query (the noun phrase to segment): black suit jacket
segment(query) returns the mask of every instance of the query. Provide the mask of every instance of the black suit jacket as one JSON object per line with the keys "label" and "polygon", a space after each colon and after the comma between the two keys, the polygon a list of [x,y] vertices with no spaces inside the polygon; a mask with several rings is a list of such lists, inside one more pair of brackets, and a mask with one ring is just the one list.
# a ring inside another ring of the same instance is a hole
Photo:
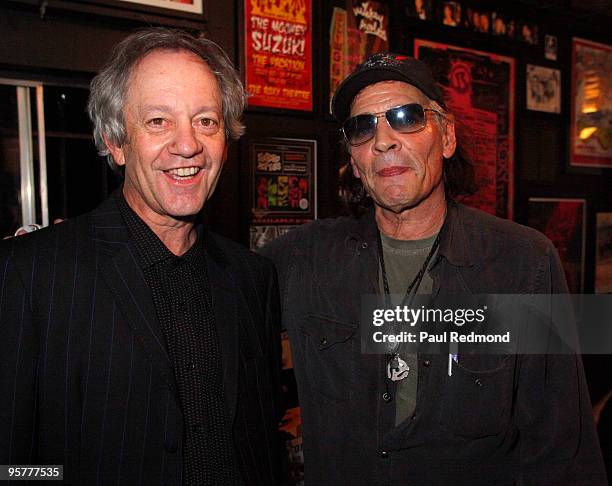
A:
{"label": "black suit jacket", "polygon": [[[150,292],[137,262],[135,248],[112,196],[94,211],[76,219],[0,244],[0,464],[63,464],[65,484],[181,484],[183,423],[174,377]],[[217,330],[222,354],[224,393],[233,426],[233,437],[241,471],[247,484],[268,485],[280,482],[277,425],[280,413],[277,397],[280,362],[278,292],[274,269],[267,260],[220,236],[205,231],[205,243]]]}

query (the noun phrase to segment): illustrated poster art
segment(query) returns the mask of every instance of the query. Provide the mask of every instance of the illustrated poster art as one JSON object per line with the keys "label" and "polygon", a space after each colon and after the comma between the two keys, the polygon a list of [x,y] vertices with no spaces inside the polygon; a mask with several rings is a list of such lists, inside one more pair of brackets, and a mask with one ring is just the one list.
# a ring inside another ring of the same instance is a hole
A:
{"label": "illustrated poster art", "polygon": [[251,247],[255,249],[297,226],[317,218],[316,195],[316,140],[269,138],[250,141],[249,146],[252,185],[251,186]]}
{"label": "illustrated poster art", "polygon": [[353,71],[355,67],[372,54],[389,50],[389,27],[388,8],[385,3],[378,1],[346,0],[346,9],[334,8],[332,18],[330,30],[330,102],[340,82]]}
{"label": "illustrated poster art", "polygon": [[414,40],[414,56],[428,64],[443,92],[447,107],[455,115],[457,135],[466,156],[474,165],[478,190],[474,195],[460,199],[463,203],[503,218],[513,219],[514,151],[514,110],[515,62],[514,58],[418,39]]}
{"label": "illustrated poster art", "polygon": [[561,113],[561,70],[529,64],[526,65],[526,88],[527,108],[530,110],[552,113]]}
{"label": "illustrated poster art", "polygon": [[612,46],[574,38],[572,45],[572,94],[570,140],[570,165],[575,166],[589,167],[612,168],[612,75]]}
{"label": "illustrated poster art", "polygon": [[586,200],[580,199],[530,198],[528,202],[528,226],[536,229],[546,235],[552,242],[559,254],[564,270],[570,293],[579,293],[583,292],[584,276],[585,232]]}
{"label": "illustrated poster art", "polygon": [[265,0],[245,0],[245,80],[246,90],[250,94],[249,105],[273,108],[313,111],[312,59],[312,0],[279,0],[272,2]]}
{"label": "illustrated poster art", "polygon": [[595,293],[612,293],[612,211],[605,213],[597,213],[596,218],[596,260],[595,283]]}

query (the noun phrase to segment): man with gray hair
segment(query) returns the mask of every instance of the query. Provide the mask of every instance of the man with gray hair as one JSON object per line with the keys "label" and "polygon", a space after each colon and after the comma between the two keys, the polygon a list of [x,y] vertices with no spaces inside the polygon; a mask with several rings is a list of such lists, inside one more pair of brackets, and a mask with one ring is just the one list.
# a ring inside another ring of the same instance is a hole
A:
{"label": "man with gray hair", "polygon": [[62,464],[65,484],[271,485],[280,482],[276,429],[280,413],[278,402],[279,345],[278,292],[274,269],[268,261],[211,232],[198,223],[198,215],[213,192],[227,155],[228,141],[242,135],[241,117],[246,100],[242,83],[225,53],[213,42],[178,31],[154,28],[133,34],[117,45],[108,63],[92,82],[89,106],[97,149],[125,174],[122,187],[91,213],[20,238],[1,243],[0,250],[0,309],[2,336],[0,343],[0,464]]}

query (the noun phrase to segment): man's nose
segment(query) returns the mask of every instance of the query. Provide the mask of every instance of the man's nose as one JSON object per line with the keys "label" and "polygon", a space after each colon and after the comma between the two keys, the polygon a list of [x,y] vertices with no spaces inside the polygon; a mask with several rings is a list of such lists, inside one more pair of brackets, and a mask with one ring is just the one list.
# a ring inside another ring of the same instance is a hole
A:
{"label": "man's nose", "polygon": [[401,142],[399,138],[399,134],[388,124],[386,117],[383,116],[378,119],[378,121],[374,138],[373,150],[379,152],[385,152],[399,148],[401,146]]}
{"label": "man's nose", "polygon": [[202,144],[196,134],[196,129],[189,123],[184,122],[177,125],[172,141],[169,147],[171,153],[185,158],[189,158],[201,152],[203,148]]}

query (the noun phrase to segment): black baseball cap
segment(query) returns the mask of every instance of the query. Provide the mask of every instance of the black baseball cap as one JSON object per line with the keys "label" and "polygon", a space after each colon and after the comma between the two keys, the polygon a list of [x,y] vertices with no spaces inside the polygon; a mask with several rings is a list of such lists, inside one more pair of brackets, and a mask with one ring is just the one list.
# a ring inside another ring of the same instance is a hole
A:
{"label": "black baseball cap", "polygon": [[349,117],[351,104],[356,95],[367,86],[382,81],[401,81],[416,87],[432,100],[445,107],[442,92],[437,84],[429,67],[421,61],[409,56],[395,54],[388,52],[383,52],[372,55],[356,68],[348,77],[344,79],[335,92],[332,102],[332,114],[338,121],[343,122]]}

